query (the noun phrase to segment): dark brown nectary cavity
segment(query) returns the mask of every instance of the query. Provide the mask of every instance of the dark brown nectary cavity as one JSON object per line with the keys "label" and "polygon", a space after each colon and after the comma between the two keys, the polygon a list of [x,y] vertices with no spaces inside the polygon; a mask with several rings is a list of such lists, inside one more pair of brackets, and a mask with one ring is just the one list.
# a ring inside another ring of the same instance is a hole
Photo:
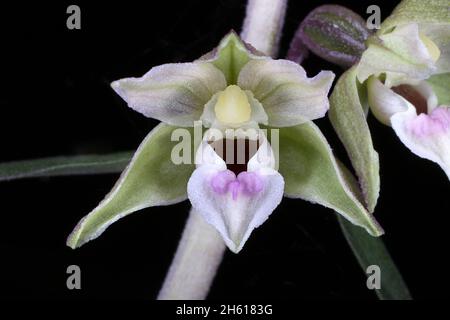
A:
{"label": "dark brown nectary cavity", "polygon": [[417,111],[417,114],[425,113],[426,115],[427,111],[427,101],[413,86],[405,84],[403,84],[398,86],[392,87],[393,91],[400,95],[414,105]]}
{"label": "dark brown nectary cavity", "polygon": [[259,140],[239,139],[221,139],[219,140],[209,142],[219,156],[225,161],[227,165],[227,169],[231,170],[237,175],[241,172],[246,171],[248,162],[256,153],[259,147]]}

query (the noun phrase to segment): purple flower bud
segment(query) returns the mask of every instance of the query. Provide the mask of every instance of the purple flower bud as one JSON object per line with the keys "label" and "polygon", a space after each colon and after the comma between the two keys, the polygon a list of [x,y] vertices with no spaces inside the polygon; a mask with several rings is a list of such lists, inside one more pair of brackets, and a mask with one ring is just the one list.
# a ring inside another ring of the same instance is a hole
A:
{"label": "purple flower bud", "polygon": [[347,8],[337,5],[323,5],[310,12],[300,25],[291,44],[290,52],[295,52],[296,48],[292,47],[297,43],[302,43],[312,52],[324,59],[344,67],[348,67],[356,63],[361,56],[362,52],[366,49],[365,40],[370,36],[371,32],[366,28],[366,24],[362,17]]}

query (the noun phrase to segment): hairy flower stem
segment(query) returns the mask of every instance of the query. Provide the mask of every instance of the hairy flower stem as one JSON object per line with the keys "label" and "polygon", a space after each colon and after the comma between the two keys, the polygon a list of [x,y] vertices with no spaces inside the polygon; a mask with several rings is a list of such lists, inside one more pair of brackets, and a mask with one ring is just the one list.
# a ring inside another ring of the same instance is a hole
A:
{"label": "hairy flower stem", "polygon": [[[174,258],[158,296],[158,300],[197,299],[205,299],[207,295],[218,268],[222,260],[225,249],[225,243],[219,234],[213,227],[206,223],[202,217],[192,209],[188,219]],[[247,7],[243,30],[241,34],[242,39],[264,53],[273,56],[277,54],[279,40],[284,20],[287,0],[249,0]]]}
{"label": "hairy flower stem", "polygon": [[194,300],[205,299],[223,256],[226,247],[224,241],[216,230],[210,225],[193,209],[191,210],[176,253],[158,297],[159,300],[179,300],[190,299]]}
{"label": "hairy flower stem", "polygon": [[241,36],[243,40],[249,43],[258,50],[273,57],[277,55],[279,39],[280,39],[282,26],[283,26],[287,0],[249,0],[247,5],[246,14],[242,31]]}

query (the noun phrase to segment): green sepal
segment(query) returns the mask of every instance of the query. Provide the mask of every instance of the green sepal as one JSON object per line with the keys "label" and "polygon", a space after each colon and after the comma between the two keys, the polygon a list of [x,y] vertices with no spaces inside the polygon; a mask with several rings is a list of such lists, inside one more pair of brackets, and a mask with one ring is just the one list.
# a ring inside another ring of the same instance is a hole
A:
{"label": "green sepal", "polygon": [[[194,164],[174,164],[171,159],[171,154],[174,146],[180,142],[171,141],[172,132],[177,128],[164,124],[158,124],[147,136],[141,144],[128,165],[111,191],[95,209],[81,220],[67,239],[67,245],[72,248],[76,248],[91,240],[97,238],[110,224],[131,213],[147,207],[173,204],[185,200],[187,196],[186,190],[187,182],[194,169]],[[192,137],[193,128],[182,128],[190,131]]]}
{"label": "green sepal", "polygon": [[265,59],[269,58],[240,39],[240,38],[233,30],[223,38],[215,49],[201,57],[199,60],[203,60],[211,63],[224,73],[228,85],[236,84],[240,71],[245,64],[252,59]]}
{"label": "green sepal", "polygon": [[381,27],[377,34],[383,34],[390,31],[397,26],[404,24],[414,23],[423,24],[446,24],[450,23],[450,18],[449,9],[450,5],[448,0],[403,0],[393,11],[389,17],[385,19],[381,25]]}
{"label": "green sepal", "polygon": [[444,74],[440,74],[432,76],[428,79],[426,80],[431,86],[438,99],[438,104],[441,105],[445,105],[450,106],[450,73],[446,73]]}
{"label": "green sepal", "polygon": [[374,148],[369,128],[366,119],[367,110],[365,94],[365,86],[360,84],[356,77],[356,67],[354,66],[345,72],[338,81],[331,95],[330,100],[329,118],[334,128],[345,147],[359,180],[366,206],[369,212],[373,212],[376,205],[380,190],[379,161],[378,154]]}
{"label": "green sepal", "polygon": [[285,179],[285,193],[286,197],[298,198],[317,203],[334,210],[354,224],[365,228],[370,235],[379,236],[383,234],[382,229],[371,214],[367,211],[363,204],[357,182],[348,170],[335,158],[327,141],[317,126],[312,121],[297,126],[280,129],[279,162],[279,171]]}

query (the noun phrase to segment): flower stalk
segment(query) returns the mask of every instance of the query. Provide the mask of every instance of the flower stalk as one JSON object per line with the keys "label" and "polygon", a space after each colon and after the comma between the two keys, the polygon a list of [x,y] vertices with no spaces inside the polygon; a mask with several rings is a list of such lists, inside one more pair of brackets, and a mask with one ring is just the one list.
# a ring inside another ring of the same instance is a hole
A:
{"label": "flower stalk", "polygon": [[217,231],[209,224],[193,209],[191,209],[177,250],[163,285],[158,296],[158,300],[201,300],[206,298],[226,248],[224,241]]}
{"label": "flower stalk", "polygon": [[252,45],[258,50],[268,55],[273,57],[277,55],[279,40],[281,35],[281,31],[284,21],[287,0],[249,0],[247,5],[246,14],[241,35],[241,38]]}

